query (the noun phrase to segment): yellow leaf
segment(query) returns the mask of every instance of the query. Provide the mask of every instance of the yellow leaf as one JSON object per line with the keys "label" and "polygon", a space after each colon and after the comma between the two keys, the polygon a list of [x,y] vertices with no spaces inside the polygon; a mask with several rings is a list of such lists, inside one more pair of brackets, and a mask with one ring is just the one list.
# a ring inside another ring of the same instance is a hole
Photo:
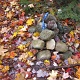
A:
{"label": "yellow leaf", "polygon": [[50,61],[48,60],[44,60],[44,63],[50,63]]}
{"label": "yellow leaf", "polygon": [[48,9],[50,10],[50,14],[54,15],[55,13],[53,9],[52,8]]}
{"label": "yellow leaf", "polygon": [[25,77],[24,73],[17,73],[16,76],[15,80],[26,80]]}
{"label": "yellow leaf", "polygon": [[25,45],[21,44],[17,47],[21,50],[23,50],[25,47]]}
{"label": "yellow leaf", "polygon": [[71,31],[70,33],[71,37],[75,38],[74,37],[74,31]]}
{"label": "yellow leaf", "polygon": [[29,47],[30,43],[29,41],[26,45],[26,47]]}
{"label": "yellow leaf", "polygon": [[13,37],[16,37],[18,33],[19,32],[14,32],[13,35]]}
{"label": "yellow leaf", "polygon": [[0,64],[2,64],[2,61],[0,59]]}
{"label": "yellow leaf", "polygon": [[32,57],[33,55],[33,53],[32,52],[28,52],[29,57]]}
{"label": "yellow leaf", "polygon": [[34,23],[34,19],[29,18],[26,22],[27,25],[30,26]]}
{"label": "yellow leaf", "polygon": [[25,26],[19,26],[18,29],[21,29]]}
{"label": "yellow leaf", "polygon": [[40,36],[40,33],[39,32],[36,32],[32,35],[36,37]]}
{"label": "yellow leaf", "polygon": [[76,77],[80,79],[80,67],[76,73]]}
{"label": "yellow leaf", "polygon": [[7,72],[9,70],[9,66],[4,66],[4,69],[3,67],[2,72]]}

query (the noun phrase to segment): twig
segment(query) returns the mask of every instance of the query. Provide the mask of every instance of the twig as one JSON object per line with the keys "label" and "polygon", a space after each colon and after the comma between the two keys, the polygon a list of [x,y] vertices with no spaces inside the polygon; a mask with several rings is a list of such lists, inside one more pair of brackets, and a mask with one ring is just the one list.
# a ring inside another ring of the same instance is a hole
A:
{"label": "twig", "polygon": [[77,66],[80,66],[80,64],[71,64],[71,65],[59,66],[50,66],[46,69],[53,70],[55,70],[63,68],[69,68]]}

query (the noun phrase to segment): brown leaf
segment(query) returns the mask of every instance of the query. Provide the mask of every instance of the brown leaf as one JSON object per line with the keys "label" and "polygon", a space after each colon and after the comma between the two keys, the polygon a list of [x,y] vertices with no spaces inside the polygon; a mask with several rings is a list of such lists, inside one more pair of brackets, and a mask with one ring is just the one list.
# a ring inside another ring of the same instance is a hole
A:
{"label": "brown leaf", "polygon": [[17,75],[16,73],[16,77],[15,80],[26,80],[25,77],[24,73],[20,74],[22,73],[18,73]]}
{"label": "brown leaf", "polygon": [[1,33],[5,33],[6,32],[7,33],[9,29],[6,28],[8,27],[4,27],[3,29],[2,27]]}
{"label": "brown leaf", "polygon": [[68,58],[68,63],[71,64],[76,64],[77,62],[74,58],[73,60],[70,56],[70,58]]}
{"label": "brown leaf", "polygon": [[0,46],[0,54],[3,58],[5,56],[5,52],[9,51],[6,49],[5,50],[3,46]]}
{"label": "brown leaf", "polygon": [[13,15],[14,14],[10,11],[9,11],[6,16],[7,16],[7,18],[11,19]]}

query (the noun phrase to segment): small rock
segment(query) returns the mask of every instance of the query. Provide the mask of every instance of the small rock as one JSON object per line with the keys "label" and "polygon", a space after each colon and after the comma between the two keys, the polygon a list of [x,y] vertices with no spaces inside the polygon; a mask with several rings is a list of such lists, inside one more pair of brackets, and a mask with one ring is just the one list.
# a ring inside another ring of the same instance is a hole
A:
{"label": "small rock", "polygon": [[47,29],[43,30],[40,34],[40,38],[43,40],[49,40],[54,37],[54,32],[50,30]]}
{"label": "small rock", "polygon": [[60,29],[56,28],[53,30],[54,32],[56,36],[59,32],[59,30]]}
{"label": "small rock", "polygon": [[37,54],[37,59],[40,60],[49,59],[51,56],[51,54],[49,50],[44,50],[40,52]]}
{"label": "small rock", "polygon": [[55,47],[55,41],[56,40],[52,39],[48,41],[47,40],[46,47],[48,49],[49,49],[53,50]]}
{"label": "small rock", "polygon": [[63,26],[63,29],[64,33],[69,33],[72,29],[73,28],[69,27]]}
{"label": "small rock", "polygon": [[61,24],[62,23],[57,22],[57,28],[59,29],[59,33],[63,33],[63,28]]}
{"label": "small rock", "polygon": [[46,23],[48,23],[48,21],[55,20],[53,21],[57,21],[56,17],[50,14],[49,14],[47,18],[45,20]]}
{"label": "small rock", "polygon": [[29,30],[27,31],[32,33],[36,31],[36,27],[31,27],[28,29]]}
{"label": "small rock", "polygon": [[26,43],[28,43],[32,41],[32,38],[27,38]]}
{"label": "small rock", "polygon": [[31,45],[32,45],[33,48],[42,49],[44,48],[45,42],[39,39],[35,40],[33,40]]}
{"label": "small rock", "polygon": [[47,27],[49,29],[53,30],[58,27],[57,26],[57,25],[55,21],[53,20],[52,20],[48,22]]}
{"label": "small rock", "polygon": [[36,27],[36,32],[41,32],[42,30],[42,23],[40,22]]}
{"label": "small rock", "polygon": [[72,56],[72,52],[70,51],[68,51],[64,53],[63,56],[64,59],[67,59]]}
{"label": "small rock", "polygon": [[66,52],[68,50],[68,46],[64,43],[61,41],[56,43],[56,48],[55,49],[60,52]]}

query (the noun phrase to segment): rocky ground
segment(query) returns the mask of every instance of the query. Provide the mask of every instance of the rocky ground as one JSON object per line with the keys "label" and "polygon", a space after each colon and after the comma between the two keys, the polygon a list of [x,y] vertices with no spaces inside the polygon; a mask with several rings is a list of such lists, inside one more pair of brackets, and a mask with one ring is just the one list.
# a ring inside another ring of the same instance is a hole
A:
{"label": "rocky ground", "polygon": [[[28,15],[25,14],[25,12],[21,6],[17,1],[18,0],[9,0],[3,1],[5,0],[0,0],[0,80],[80,80],[80,25],[74,25],[71,21],[70,23],[67,19],[63,21],[58,21],[55,16],[47,12],[46,13],[36,14],[34,16]],[[30,8],[32,5],[32,7],[34,6],[33,4],[29,4]]]}

